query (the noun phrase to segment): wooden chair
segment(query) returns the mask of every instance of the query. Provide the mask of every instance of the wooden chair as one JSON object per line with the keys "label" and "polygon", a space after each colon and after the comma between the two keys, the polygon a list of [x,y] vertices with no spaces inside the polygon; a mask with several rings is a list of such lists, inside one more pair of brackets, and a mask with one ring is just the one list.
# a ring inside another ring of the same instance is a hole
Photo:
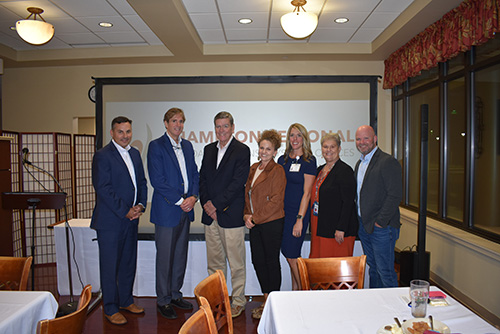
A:
{"label": "wooden chair", "polygon": [[178,333],[181,334],[218,334],[217,329],[210,305],[206,298],[200,296],[199,300],[200,304],[199,310],[193,314],[190,318],[188,318],[182,326]]}
{"label": "wooden chair", "polygon": [[5,290],[26,291],[27,287],[29,272],[32,263],[33,257],[6,257],[0,256],[0,290]]}
{"label": "wooden chair", "polygon": [[92,287],[90,284],[85,286],[81,294],[76,311],[70,314],[58,318],[47,320],[42,320],[38,322],[37,329],[37,334],[80,334],[82,333],[87,314],[87,310],[91,299],[91,293]]}
{"label": "wooden chair", "polygon": [[201,306],[201,297],[205,297],[208,301],[212,310],[218,332],[222,332],[232,334],[233,332],[233,324],[231,310],[227,287],[224,275],[221,270],[217,270],[216,272],[203,280],[195,287],[194,292],[199,306]]}
{"label": "wooden chair", "polygon": [[364,285],[364,281],[366,261],[366,255],[356,257],[315,258],[313,259],[298,258],[298,266],[302,290],[321,290],[344,289],[362,289]]}

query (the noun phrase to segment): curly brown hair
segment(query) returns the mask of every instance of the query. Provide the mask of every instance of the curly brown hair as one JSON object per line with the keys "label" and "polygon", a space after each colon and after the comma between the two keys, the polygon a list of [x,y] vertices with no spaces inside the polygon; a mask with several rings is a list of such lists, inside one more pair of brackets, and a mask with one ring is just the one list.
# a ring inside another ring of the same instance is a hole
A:
{"label": "curly brown hair", "polygon": [[275,129],[272,129],[268,130],[264,130],[258,140],[258,144],[260,145],[260,144],[263,140],[267,140],[268,141],[274,146],[275,150],[279,149],[281,145],[282,139],[281,135]]}

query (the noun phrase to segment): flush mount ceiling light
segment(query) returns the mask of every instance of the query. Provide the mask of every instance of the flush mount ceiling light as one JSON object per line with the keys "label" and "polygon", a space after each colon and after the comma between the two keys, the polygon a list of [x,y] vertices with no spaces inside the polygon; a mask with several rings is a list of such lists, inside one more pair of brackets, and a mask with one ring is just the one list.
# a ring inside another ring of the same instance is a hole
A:
{"label": "flush mount ceiling light", "polygon": [[318,17],[313,13],[307,13],[303,7],[307,2],[306,0],[294,0],[290,2],[295,7],[293,12],[286,14],[281,17],[281,24],[282,28],[286,34],[293,38],[298,39],[303,39],[311,35],[315,31],[318,24]]}
{"label": "flush mount ceiling light", "polygon": [[253,20],[249,18],[242,18],[237,21],[241,24],[249,24],[253,22]]}
{"label": "flush mount ceiling light", "polygon": [[99,25],[100,27],[109,28],[113,27],[113,24],[109,22],[100,22]]}
{"label": "flush mount ceiling light", "polygon": [[[17,21],[16,24],[16,30],[19,36],[25,41],[30,44],[37,45],[42,45],[50,41],[54,35],[54,27],[52,24],[45,22],[45,21],[40,14],[44,12],[43,9],[35,7],[30,7],[26,9],[31,13],[26,19]],[[36,20],[37,14],[41,20]],[[33,15],[33,21],[28,19]]]}
{"label": "flush mount ceiling light", "polygon": [[338,18],[337,18],[333,21],[336,23],[341,24],[346,23],[350,20],[348,18],[344,17],[340,17]]}

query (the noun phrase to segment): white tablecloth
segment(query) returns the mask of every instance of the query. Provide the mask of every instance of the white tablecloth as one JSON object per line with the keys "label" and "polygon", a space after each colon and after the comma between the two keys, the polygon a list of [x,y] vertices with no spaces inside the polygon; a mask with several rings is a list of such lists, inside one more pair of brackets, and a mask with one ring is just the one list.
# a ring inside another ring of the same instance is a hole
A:
{"label": "white tablecloth", "polygon": [[54,318],[57,312],[58,304],[54,297],[50,292],[40,291],[0,291],[0,334],[21,334],[36,333],[37,323],[41,320]]}
{"label": "white tablecloth", "polygon": [[[76,246],[75,256],[83,283],[83,285],[92,284],[92,291],[96,292],[100,290],[98,248],[97,241],[93,241],[96,237],[96,232],[89,227],[90,219],[73,219],[68,222],[72,228]],[[136,278],[133,292],[135,296],[156,296],[155,287],[155,263],[156,249],[154,241],[142,241],[138,241],[138,258]],[[189,241],[188,260],[184,283],[182,290],[183,296],[193,297],[194,287],[207,276],[206,246],[204,241]],[[69,295],[68,271],[66,253],[66,242],[64,224],[59,224],[54,228],[55,232],[58,290],[60,295]],[[248,296],[262,295],[251,260],[249,241],[245,242],[246,248],[247,278],[245,291]],[[291,290],[291,281],[289,267],[285,259],[281,254],[282,280],[282,290]],[[75,264],[72,259],[72,269],[73,295],[79,295],[82,289]],[[307,240],[302,247],[302,256],[308,257],[310,250],[310,244]],[[363,254],[360,242],[356,240],[354,252],[355,256]],[[232,291],[229,269],[227,282],[229,292]],[[365,286],[368,286],[368,271],[366,269]],[[70,245],[72,253],[73,247],[70,235]]]}
{"label": "white tablecloth", "polygon": [[[411,309],[402,297],[408,298],[409,288],[393,288],[391,289],[375,289],[320,291],[286,291],[272,292],[269,296],[258,327],[258,334],[288,334],[323,333],[376,334],[378,329],[388,324],[394,324],[394,316],[402,320],[412,318]],[[431,314],[435,319],[444,323],[450,327],[452,333],[471,334],[500,333],[500,332],[452,298],[448,296],[447,300],[451,306],[429,306],[427,314]],[[435,286],[430,290],[439,291]]]}

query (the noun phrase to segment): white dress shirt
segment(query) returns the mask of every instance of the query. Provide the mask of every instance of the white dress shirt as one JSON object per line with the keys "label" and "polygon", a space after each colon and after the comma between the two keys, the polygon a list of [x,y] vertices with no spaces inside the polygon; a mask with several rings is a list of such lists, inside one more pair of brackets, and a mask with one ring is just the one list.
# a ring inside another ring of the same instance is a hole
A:
{"label": "white dress shirt", "polygon": [[234,136],[231,136],[231,137],[227,143],[224,147],[221,147],[220,142],[221,141],[218,141],[217,146],[218,150],[217,161],[216,169],[218,168],[220,163],[224,156]]}
{"label": "white dress shirt", "polygon": [[[189,187],[187,171],[185,160],[181,144],[183,138],[179,137],[179,143],[177,143],[174,139],[169,136],[168,132],[166,132],[167,137],[169,138],[173,148],[175,155],[176,155],[181,172],[183,178],[184,186],[184,193],[188,193],[188,185]],[[175,205],[179,205],[179,206],[183,203],[184,199],[181,196],[180,200],[175,203]]]}
{"label": "white dress shirt", "polygon": [[117,149],[126,165],[130,176],[134,186],[134,202],[133,204],[134,206],[137,199],[137,187],[136,180],[135,171],[131,157],[129,151],[131,147],[127,145],[126,149],[119,145],[113,140],[112,141],[113,143]]}

